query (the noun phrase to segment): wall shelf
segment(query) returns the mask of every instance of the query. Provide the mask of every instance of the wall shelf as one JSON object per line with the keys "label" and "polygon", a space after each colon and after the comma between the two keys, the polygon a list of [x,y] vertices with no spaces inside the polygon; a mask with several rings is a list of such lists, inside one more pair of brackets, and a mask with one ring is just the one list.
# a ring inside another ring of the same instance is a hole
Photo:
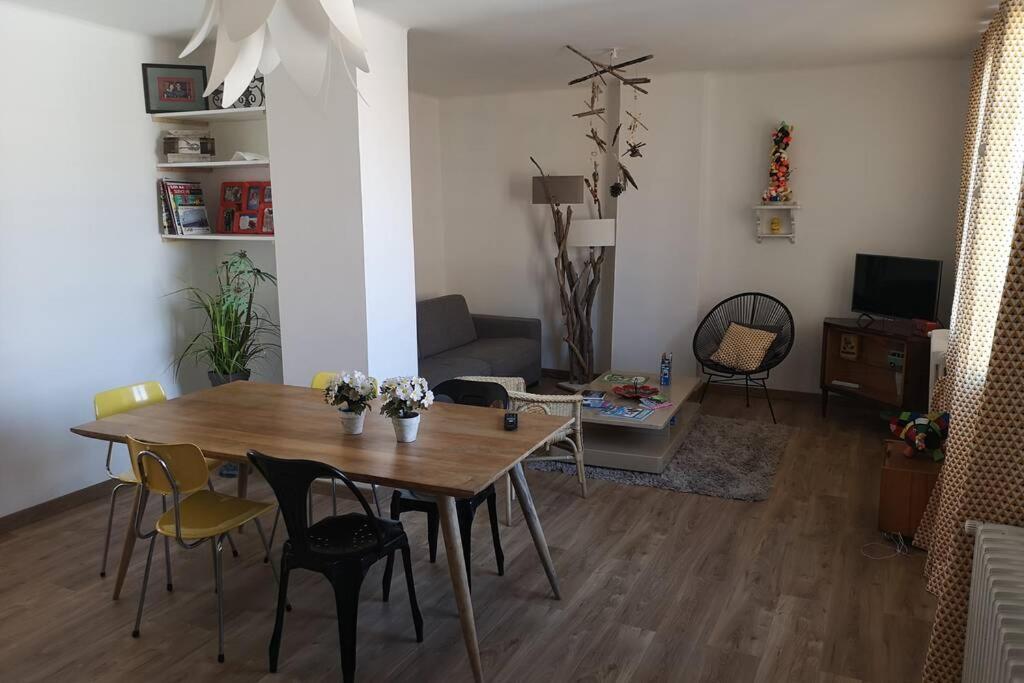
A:
{"label": "wall shelf", "polygon": [[266,116],[266,107],[255,107],[253,108],[218,109],[170,113],[152,114],[152,121],[159,123],[214,123],[232,121],[242,121],[263,120]]}
{"label": "wall shelf", "polygon": [[211,171],[223,168],[268,168],[270,164],[269,160],[265,161],[246,161],[219,161],[176,163],[157,163],[157,169],[164,171]]}
{"label": "wall shelf", "polygon": [[275,235],[254,235],[232,234],[210,234],[188,235],[173,235],[161,234],[161,238],[165,241],[251,241],[274,242]]}
{"label": "wall shelf", "polygon": [[[758,244],[766,238],[787,238],[794,244],[796,240],[797,211],[802,207],[796,203],[770,203],[753,205],[755,216],[755,236]],[[771,220],[764,221],[764,212],[769,212],[773,214],[773,218],[779,218],[778,213],[784,213],[788,219],[788,227],[784,227],[782,232],[775,233],[771,232],[770,228],[765,225],[770,224]]]}

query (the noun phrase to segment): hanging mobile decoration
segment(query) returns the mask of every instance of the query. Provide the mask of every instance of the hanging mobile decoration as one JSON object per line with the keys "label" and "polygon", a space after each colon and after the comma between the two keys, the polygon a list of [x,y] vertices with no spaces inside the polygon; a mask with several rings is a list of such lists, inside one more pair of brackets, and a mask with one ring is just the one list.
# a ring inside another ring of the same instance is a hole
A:
{"label": "hanging mobile decoration", "polygon": [[[614,63],[616,55],[613,50],[608,64],[592,59],[570,45],[566,45],[569,50],[589,63],[594,71],[568,82],[573,85],[589,81],[591,88],[589,100],[583,101],[586,109],[572,116],[589,121],[585,136],[595,144],[591,154],[595,166],[592,178],[584,178],[600,214],[598,185],[599,179],[599,159],[602,155],[611,154],[619,156],[618,147],[622,122],[616,126],[610,144],[601,137],[592,122],[593,117],[606,123],[607,107],[601,103],[607,83],[606,75],[614,77],[621,85],[632,89],[634,98],[633,111],[624,110],[627,117],[625,142],[626,150],[620,157],[643,158],[643,149],[647,144],[640,137],[650,129],[642,122],[642,114],[638,108],[640,94],[650,94],[643,86],[651,82],[650,77],[632,77],[625,74],[624,69],[653,59],[653,55],[646,55],[635,59]],[[635,179],[627,167],[618,160],[616,178],[609,188],[611,197],[618,197],[630,187],[638,189]]]}

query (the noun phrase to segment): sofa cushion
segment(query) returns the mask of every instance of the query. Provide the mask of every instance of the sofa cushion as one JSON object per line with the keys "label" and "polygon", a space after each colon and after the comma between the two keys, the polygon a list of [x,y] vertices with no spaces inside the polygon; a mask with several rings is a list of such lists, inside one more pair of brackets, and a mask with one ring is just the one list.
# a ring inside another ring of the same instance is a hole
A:
{"label": "sofa cushion", "polygon": [[537,351],[537,344],[535,340],[519,338],[481,338],[470,343],[441,353],[437,358],[468,358],[486,362],[490,367],[492,376],[522,376],[523,370],[535,362]]}
{"label": "sofa cushion", "polygon": [[449,295],[417,302],[417,319],[418,357],[423,359],[453,348],[465,345],[477,339],[475,326],[463,295]]}
{"label": "sofa cushion", "polygon": [[419,363],[419,375],[427,380],[429,386],[433,387],[442,382],[452,378],[469,375],[474,376],[480,375],[485,376],[490,376],[494,374],[491,370],[491,366],[485,361],[468,357],[445,357],[436,356],[428,358],[420,358]]}

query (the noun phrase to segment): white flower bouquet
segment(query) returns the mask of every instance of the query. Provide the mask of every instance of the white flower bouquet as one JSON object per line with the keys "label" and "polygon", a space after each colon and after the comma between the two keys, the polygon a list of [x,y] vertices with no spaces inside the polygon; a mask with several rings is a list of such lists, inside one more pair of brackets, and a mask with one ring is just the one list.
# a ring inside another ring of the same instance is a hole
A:
{"label": "white flower bouquet", "polygon": [[379,393],[379,385],[377,379],[366,375],[361,372],[353,370],[340,373],[333,378],[324,391],[324,400],[329,405],[339,407],[339,410],[348,411],[360,416],[366,409],[370,401],[378,397]]}
{"label": "white flower bouquet", "polygon": [[402,419],[416,417],[419,411],[428,409],[433,402],[434,397],[426,380],[420,377],[395,377],[384,380],[380,387],[384,402],[381,407],[381,414],[393,418]]}

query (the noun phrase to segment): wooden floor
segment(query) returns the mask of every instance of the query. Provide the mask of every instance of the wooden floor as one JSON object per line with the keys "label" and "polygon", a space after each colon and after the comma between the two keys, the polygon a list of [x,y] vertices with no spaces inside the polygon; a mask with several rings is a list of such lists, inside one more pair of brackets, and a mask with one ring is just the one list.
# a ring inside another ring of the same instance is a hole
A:
{"label": "wooden floor", "polygon": [[[527,472],[561,581],[562,601],[553,600],[523,521],[502,530],[507,575],[497,577],[485,514],[476,520],[473,541],[473,597],[485,675],[491,681],[907,681],[919,679],[934,605],[922,584],[923,553],[872,561],[862,554],[864,544],[879,540],[875,527],[882,424],[875,414],[838,405],[825,422],[815,402],[778,400],[779,420],[795,427],[768,502],[747,503],[590,481],[590,498],[579,499],[574,478],[553,473]],[[225,559],[226,663],[216,663],[216,622],[211,561],[208,549],[172,550],[175,592],[165,592],[161,550],[157,550],[140,640],[130,638],[145,558],[145,544],[138,545],[121,601],[111,602],[112,579],[97,576],[107,504],[98,501],[0,536],[0,681],[150,680],[289,681],[338,680],[340,670],[333,598],[327,582],[312,574],[294,573],[279,674],[267,674],[266,652],[272,625],[275,590],[254,531],[237,538],[243,556]],[[471,681],[445,561],[428,564],[423,515],[403,517],[413,545],[415,580],[425,623],[425,641],[417,645],[399,562],[390,604],[379,601],[383,562],[372,569],[362,590],[357,677],[364,681]],[[767,420],[763,401],[748,410],[736,395],[709,393],[704,413]],[[120,500],[114,538],[120,539],[130,500]],[[269,496],[266,486],[255,486],[255,496]],[[111,573],[119,550],[119,539],[112,550]]]}

